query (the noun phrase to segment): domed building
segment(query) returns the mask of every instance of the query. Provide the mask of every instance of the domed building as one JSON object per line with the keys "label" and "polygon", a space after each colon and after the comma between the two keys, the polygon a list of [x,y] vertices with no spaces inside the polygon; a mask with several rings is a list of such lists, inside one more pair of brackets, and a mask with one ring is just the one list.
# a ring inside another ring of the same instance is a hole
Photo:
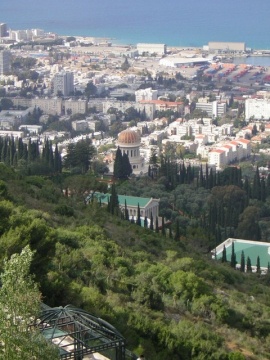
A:
{"label": "domed building", "polygon": [[135,131],[130,129],[127,129],[118,134],[118,139],[117,144],[122,152],[122,156],[125,152],[128,155],[131,166],[134,174],[140,174],[145,172],[144,165],[144,160],[140,155],[140,151],[141,139],[139,133]]}

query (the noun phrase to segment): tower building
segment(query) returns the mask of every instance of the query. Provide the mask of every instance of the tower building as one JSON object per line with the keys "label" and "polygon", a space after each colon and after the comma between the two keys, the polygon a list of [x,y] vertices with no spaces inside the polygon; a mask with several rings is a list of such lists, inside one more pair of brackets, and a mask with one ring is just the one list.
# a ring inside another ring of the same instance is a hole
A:
{"label": "tower building", "polygon": [[7,28],[7,24],[5,23],[0,23],[0,37],[6,37],[8,35]]}
{"label": "tower building", "polygon": [[8,74],[10,70],[11,60],[11,53],[8,51],[6,50],[2,50],[4,51],[0,51],[0,75],[4,75]]}
{"label": "tower building", "polygon": [[63,96],[67,96],[71,95],[74,91],[74,76],[72,72],[64,72],[64,71],[55,75],[53,79],[53,91],[54,95],[58,95],[60,94]]}

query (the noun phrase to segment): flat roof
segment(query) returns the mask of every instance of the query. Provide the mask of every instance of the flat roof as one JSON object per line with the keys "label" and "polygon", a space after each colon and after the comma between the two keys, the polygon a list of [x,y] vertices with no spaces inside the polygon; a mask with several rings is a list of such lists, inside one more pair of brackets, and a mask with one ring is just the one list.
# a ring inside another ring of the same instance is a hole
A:
{"label": "flat roof", "polygon": [[[139,203],[140,208],[142,208],[146,207],[151,200],[153,200],[159,202],[159,199],[148,198],[138,197],[123,195],[118,195],[118,199],[120,207],[121,206],[125,206],[125,200],[128,207],[129,206],[137,207]],[[108,200],[111,195],[110,193],[95,193],[94,196],[103,204],[107,204],[108,202]]]}
{"label": "flat roof", "polygon": [[[232,252],[232,243],[234,243],[234,248],[236,256],[237,262],[239,265],[241,261],[241,254],[243,250],[245,257],[245,261],[247,261],[247,257],[249,257],[251,261],[251,266],[256,266],[257,262],[258,255],[260,259],[260,266],[263,268],[268,268],[268,263],[270,263],[270,243],[257,241],[248,240],[240,239],[229,238],[221,244],[217,246],[216,251],[216,258],[221,260],[224,245],[225,245],[226,251],[227,260],[230,261],[231,256]],[[213,256],[215,256],[215,248],[212,252]]]}

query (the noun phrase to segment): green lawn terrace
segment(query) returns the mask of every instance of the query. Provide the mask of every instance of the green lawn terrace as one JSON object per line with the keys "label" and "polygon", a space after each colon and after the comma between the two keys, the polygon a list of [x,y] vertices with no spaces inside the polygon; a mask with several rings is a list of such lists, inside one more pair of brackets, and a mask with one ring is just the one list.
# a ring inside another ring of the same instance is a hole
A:
{"label": "green lawn terrace", "polygon": [[259,255],[260,261],[261,274],[266,274],[268,270],[268,264],[270,264],[270,243],[264,242],[231,238],[230,237],[211,251],[213,259],[222,260],[223,250],[225,245],[226,251],[226,255],[227,261],[230,261],[232,252],[232,245],[234,242],[234,249],[237,263],[236,268],[240,270],[241,256],[243,250],[245,257],[245,262],[247,262],[247,257],[249,257],[251,261],[252,271],[256,273],[257,267],[257,258]]}

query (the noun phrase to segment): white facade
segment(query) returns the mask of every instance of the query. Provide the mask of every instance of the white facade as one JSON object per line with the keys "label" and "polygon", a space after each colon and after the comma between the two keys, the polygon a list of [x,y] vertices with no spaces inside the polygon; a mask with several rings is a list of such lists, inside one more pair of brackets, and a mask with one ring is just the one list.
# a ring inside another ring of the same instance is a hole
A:
{"label": "white facade", "polygon": [[72,126],[73,130],[78,131],[85,131],[88,127],[88,122],[85,120],[78,120],[76,121],[72,121]]}
{"label": "white facade", "polygon": [[103,107],[103,112],[106,113],[111,108],[115,108],[122,111],[123,112],[125,112],[128,108],[133,107],[138,111],[145,111],[146,116],[150,119],[152,120],[153,119],[156,108],[155,104],[149,103],[138,103],[131,101],[108,100],[107,100],[102,103]]}
{"label": "white facade", "polygon": [[157,90],[153,90],[152,88],[148,88],[146,89],[142,89],[135,91],[136,102],[139,102],[143,100],[157,100],[158,92]]}
{"label": "white facade", "polygon": [[221,116],[225,114],[226,112],[227,106],[226,102],[222,102],[215,101],[206,103],[201,102],[196,103],[196,109],[199,109],[207,112],[208,116],[215,117]]}
{"label": "white facade", "polygon": [[142,43],[138,43],[137,45],[137,49],[140,56],[141,55],[145,53],[153,54],[155,53],[159,55],[163,55],[166,54],[167,48],[165,44],[160,44]]}
{"label": "white facade", "polygon": [[4,75],[8,73],[9,73],[10,69],[11,61],[11,53],[9,51],[5,50],[1,51],[0,52],[0,75]]}
{"label": "white facade", "polygon": [[268,99],[259,99],[255,98],[257,99],[247,99],[245,102],[245,119],[248,120],[252,117],[256,119],[263,119],[268,120],[270,117],[270,100]]}
{"label": "white facade", "polygon": [[59,91],[63,96],[68,96],[74,92],[74,76],[72,72],[64,72],[64,71],[55,75],[53,79],[53,91],[54,95],[58,95]]}
{"label": "white facade", "polygon": [[208,152],[208,164],[213,165],[214,165],[219,169],[226,165],[228,163],[227,160],[225,150],[219,149],[214,149]]}
{"label": "white facade", "polygon": [[79,99],[77,100],[69,99],[63,101],[63,105],[65,114],[68,114],[70,111],[70,114],[76,114],[80,113],[81,114],[85,114],[87,110],[87,101],[85,100]]}
{"label": "white facade", "polygon": [[225,142],[221,144],[217,144],[215,148],[209,149],[208,156],[208,165],[215,165],[220,168],[235,161],[239,161],[245,158],[248,158],[251,154],[251,142],[246,139],[240,138],[229,142]]}

